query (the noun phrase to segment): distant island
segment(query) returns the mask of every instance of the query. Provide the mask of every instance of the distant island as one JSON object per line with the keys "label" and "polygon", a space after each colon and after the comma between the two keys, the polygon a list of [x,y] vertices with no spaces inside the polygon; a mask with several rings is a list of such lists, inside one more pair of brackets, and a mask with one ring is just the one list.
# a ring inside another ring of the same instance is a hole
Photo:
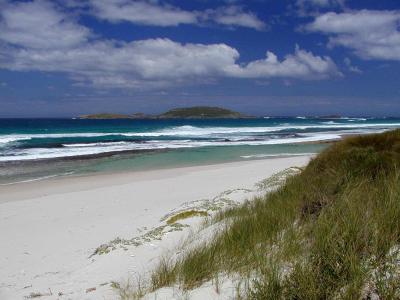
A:
{"label": "distant island", "polygon": [[166,112],[158,116],[160,118],[241,118],[248,117],[238,112],[223,108],[217,107],[197,106],[199,107],[179,108],[173,109]]}
{"label": "distant island", "polygon": [[142,113],[128,114],[118,114],[108,113],[90,114],[84,115],[77,117],[80,119],[176,119],[180,118],[187,119],[201,119],[224,118],[230,118],[234,119],[239,118],[252,118],[252,116],[245,115],[238,112],[223,108],[217,107],[199,106],[195,106],[197,107],[179,108],[172,109],[164,113],[157,115],[147,115]]}

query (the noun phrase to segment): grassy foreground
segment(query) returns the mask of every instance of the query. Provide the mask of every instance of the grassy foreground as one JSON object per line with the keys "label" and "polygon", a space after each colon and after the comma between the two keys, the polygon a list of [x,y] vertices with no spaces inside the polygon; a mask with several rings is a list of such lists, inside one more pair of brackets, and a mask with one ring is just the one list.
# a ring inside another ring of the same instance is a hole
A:
{"label": "grassy foreground", "polygon": [[[238,291],[237,297],[243,299],[369,299],[378,297],[382,299],[400,299],[400,130],[380,134],[349,138],[333,145],[312,160],[302,172],[287,179],[284,185],[273,192],[240,206],[219,213],[213,220],[221,228],[212,238],[187,250],[183,255],[173,260],[164,259],[152,273],[148,292],[162,287],[177,285],[184,289],[192,289],[219,277],[239,276],[245,284]],[[127,298],[139,291],[125,291],[120,295]]]}

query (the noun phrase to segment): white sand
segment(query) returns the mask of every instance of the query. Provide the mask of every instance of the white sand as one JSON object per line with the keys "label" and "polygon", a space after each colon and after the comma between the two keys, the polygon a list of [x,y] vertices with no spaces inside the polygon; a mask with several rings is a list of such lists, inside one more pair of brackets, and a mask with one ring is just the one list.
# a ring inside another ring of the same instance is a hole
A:
{"label": "white sand", "polygon": [[[164,224],[160,219],[171,211],[180,209],[185,202],[187,207],[194,205],[192,201],[203,199],[211,199],[220,193],[230,189],[243,188],[254,189],[254,184],[276,172],[292,166],[306,165],[310,157],[299,157],[281,158],[203,166],[130,173],[97,175],[81,177],[62,178],[0,187],[0,299],[22,299],[32,293],[51,294],[38,299],[114,299],[118,298],[110,286],[111,281],[123,281],[141,274],[150,269],[161,255],[173,247],[188,234],[189,229],[164,235],[161,240],[151,240],[138,246],[129,245],[125,250],[119,248],[106,254],[89,257],[97,247],[118,237],[129,239],[142,236],[152,229]],[[253,194],[240,191],[229,196],[232,200],[241,201]],[[97,290],[85,292],[92,287]]]}

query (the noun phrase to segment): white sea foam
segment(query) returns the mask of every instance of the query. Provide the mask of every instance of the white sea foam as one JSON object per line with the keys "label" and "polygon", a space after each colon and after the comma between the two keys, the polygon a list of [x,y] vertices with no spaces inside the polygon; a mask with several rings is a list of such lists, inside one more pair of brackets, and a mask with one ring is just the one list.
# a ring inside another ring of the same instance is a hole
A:
{"label": "white sea foam", "polygon": [[0,146],[13,142],[33,139],[34,138],[63,138],[86,137],[100,137],[115,136],[138,137],[159,137],[164,136],[169,137],[173,136],[182,137],[221,137],[221,135],[236,135],[254,134],[271,133],[286,130],[296,130],[319,129],[323,129],[327,130],[332,129],[344,129],[377,128],[393,128],[400,127],[400,123],[351,124],[341,123],[327,123],[333,121],[328,121],[323,124],[300,125],[292,124],[278,125],[280,126],[246,127],[199,127],[187,125],[167,128],[159,131],[137,132],[105,132],[83,133],[60,133],[38,134],[22,134],[0,135]]}
{"label": "white sea foam", "polygon": [[131,144],[128,142],[121,141],[119,142],[107,142],[89,143],[85,143],[67,144],[62,144],[63,147],[91,147],[106,146],[123,145]]}
{"label": "white sea foam", "polygon": [[0,146],[5,145],[5,144],[20,140],[26,138],[30,139],[29,138],[31,137],[27,137],[19,135],[0,135]]}
{"label": "white sea foam", "polygon": [[224,134],[248,134],[250,133],[257,134],[278,132],[284,130],[290,130],[325,129],[347,129],[370,128],[387,128],[400,127],[400,123],[369,124],[353,124],[331,123],[325,124],[301,125],[293,125],[287,124],[278,126],[258,127],[201,127],[187,126],[189,125],[175,127],[158,131],[148,132],[128,133],[124,133],[121,135],[128,136],[156,137],[165,136],[192,137],[217,137]]}
{"label": "white sea foam", "polygon": [[0,146],[3,144],[19,141],[28,140],[35,138],[59,138],[80,137],[98,137],[112,135],[119,135],[119,133],[62,133],[58,134],[52,133],[54,134],[16,134],[4,135],[0,135]]}
{"label": "white sea foam", "polygon": [[246,155],[240,156],[241,158],[248,159],[261,158],[274,157],[291,156],[301,156],[310,155],[314,155],[317,153],[279,153],[277,154],[264,154]]}
{"label": "white sea foam", "polygon": [[111,145],[105,143],[101,143],[102,145],[93,146],[92,144],[77,144],[74,146],[69,145],[67,148],[38,148],[18,150],[13,151],[13,155],[0,156],[0,161],[4,162],[9,161],[31,160],[57,158],[90,155],[94,155],[103,153],[129,151],[136,150],[148,150],[167,149],[188,148],[214,146],[228,146],[251,145],[263,145],[286,144],[304,142],[308,142],[337,139],[341,137],[336,134],[315,134],[313,135],[305,135],[295,138],[290,138],[263,140],[247,140],[225,141],[201,141],[179,140],[168,140],[170,141],[155,140],[144,143],[133,143],[135,142],[119,144],[111,143]]}
{"label": "white sea foam", "polygon": [[[277,126],[237,127],[199,127],[187,125],[166,128],[161,130],[142,132],[113,132],[70,133],[30,134],[24,134],[0,135],[0,147],[4,147],[0,157],[0,161],[11,161],[56,158],[99,154],[103,153],[136,150],[169,149],[214,146],[243,145],[262,145],[285,144],[304,142],[313,142],[326,140],[339,139],[342,134],[356,134],[380,132],[393,128],[400,127],[400,123],[376,123],[372,124],[346,123],[340,123],[336,121],[327,121],[319,124],[306,124],[302,125],[285,123]],[[107,136],[124,137],[151,138],[151,140],[140,143],[133,141],[122,141],[108,142],[100,141],[92,143],[85,142],[69,144],[63,140],[63,148],[30,148],[26,149],[16,148],[7,148],[14,142],[36,138],[48,138],[101,137]],[[296,137],[278,136],[283,131],[297,133]],[[321,131],[313,133],[299,133],[300,130],[316,129]],[[168,140],[156,139],[165,136]]]}
{"label": "white sea foam", "polygon": [[350,121],[366,121],[367,119],[368,118],[354,117],[342,117],[339,119]]}
{"label": "white sea foam", "polygon": [[74,172],[65,172],[67,173],[57,174],[51,175],[34,178],[25,180],[12,182],[8,183],[0,184],[0,186],[5,186],[17,184],[22,183],[27,183],[32,182],[39,181],[52,178],[63,176],[66,176],[74,174]]}

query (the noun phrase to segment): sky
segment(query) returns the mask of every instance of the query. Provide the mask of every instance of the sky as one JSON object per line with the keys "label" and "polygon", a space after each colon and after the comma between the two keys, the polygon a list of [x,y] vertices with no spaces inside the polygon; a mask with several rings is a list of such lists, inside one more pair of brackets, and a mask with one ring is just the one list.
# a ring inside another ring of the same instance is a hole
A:
{"label": "sky", "polygon": [[109,112],[118,113],[159,113],[171,108],[203,105],[224,107],[255,115],[320,115],[335,114],[355,116],[400,116],[400,0],[168,0],[52,0],[14,1],[0,0],[0,117],[68,117],[91,113]]}

